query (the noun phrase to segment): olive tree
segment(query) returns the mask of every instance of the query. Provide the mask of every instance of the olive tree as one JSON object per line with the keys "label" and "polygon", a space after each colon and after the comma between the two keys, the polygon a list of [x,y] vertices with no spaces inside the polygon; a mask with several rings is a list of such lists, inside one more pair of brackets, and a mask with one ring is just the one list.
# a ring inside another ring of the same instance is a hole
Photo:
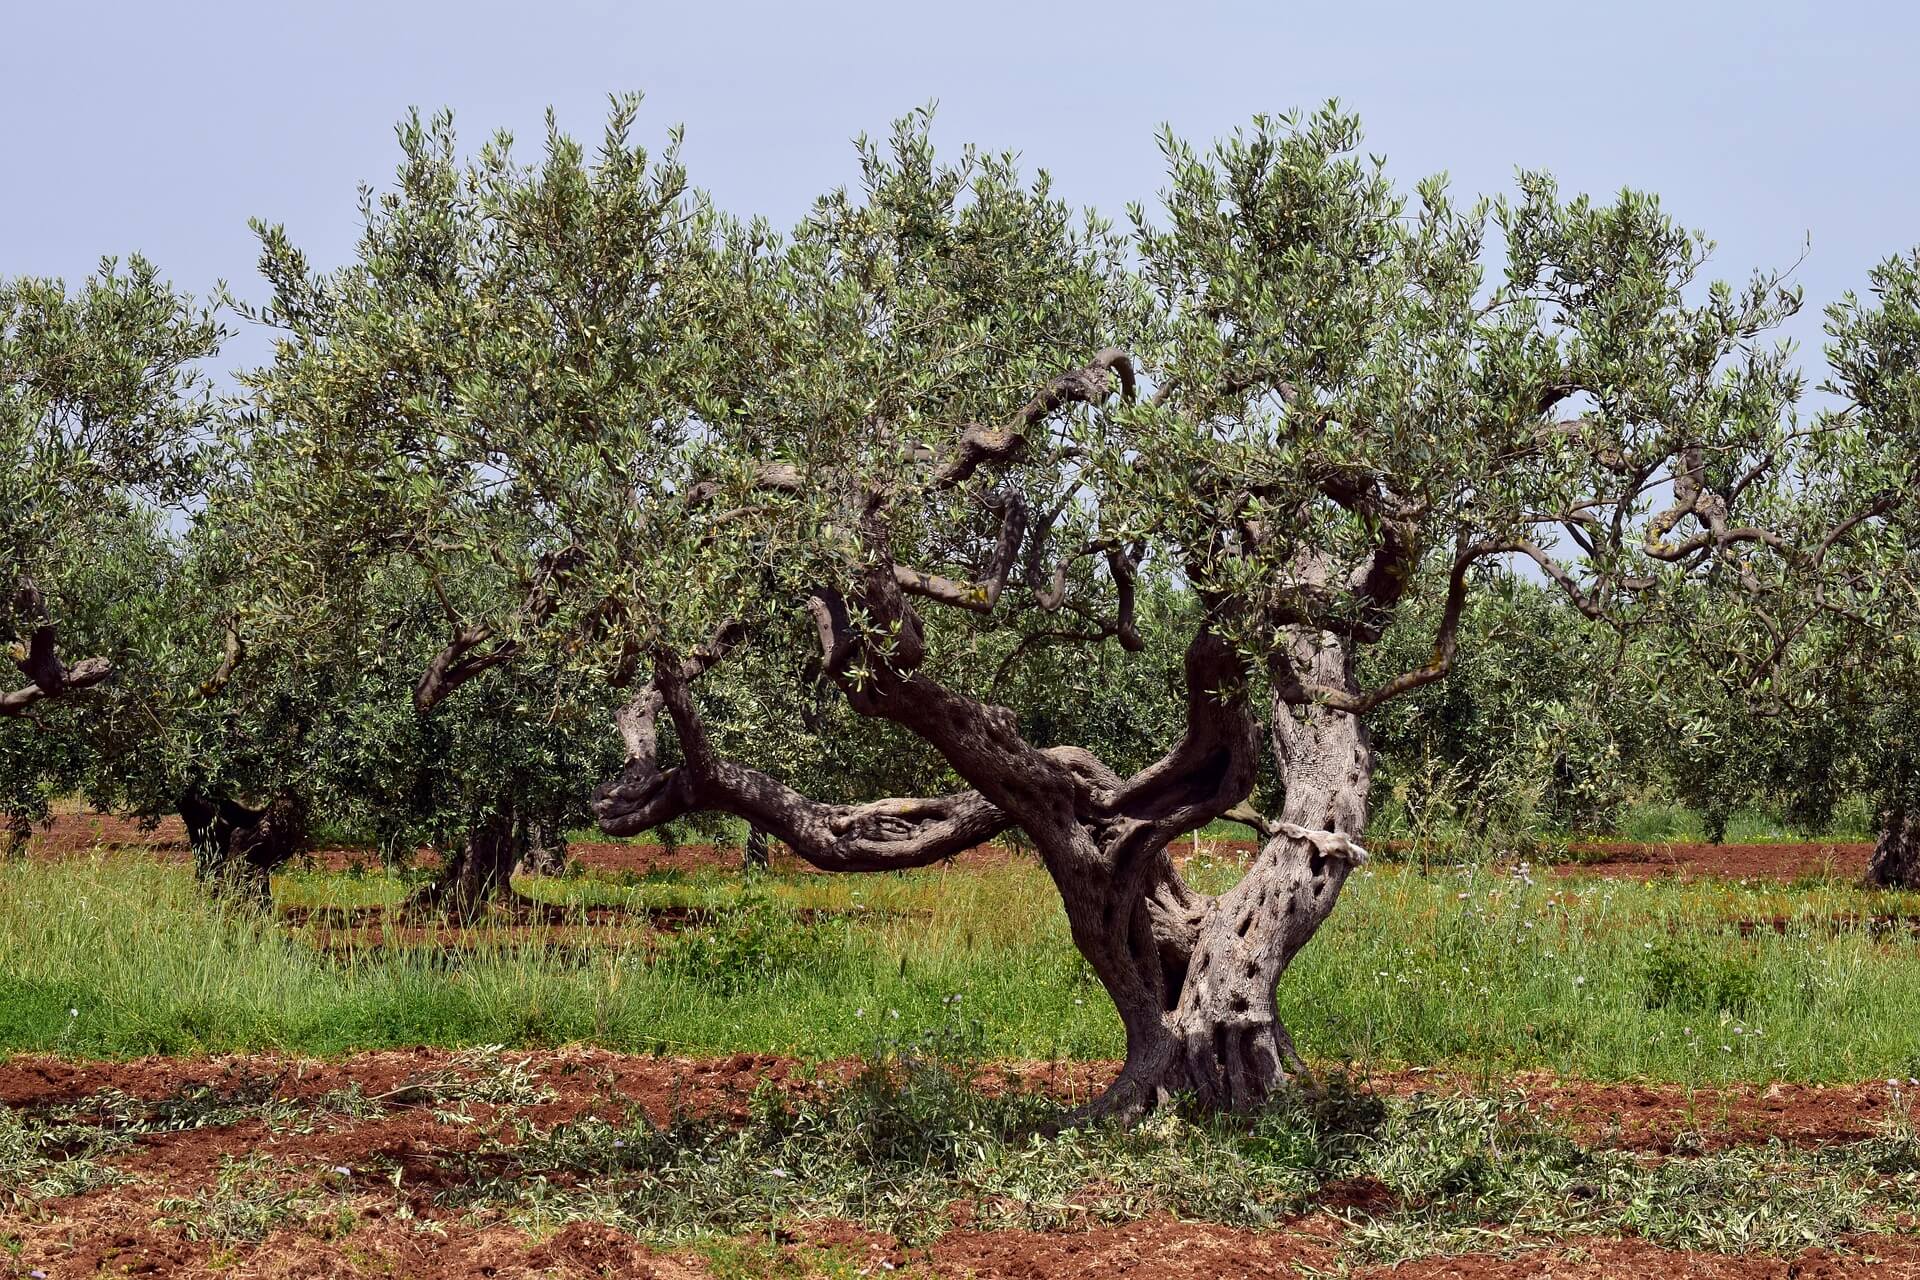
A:
{"label": "olive tree", "polygon": [[1913,715],[1920,707],[1920,645],[1913,624],[1920,602],[1920,346],[1920,250],[1882,260],[1870,273],[1867,291],[1845,295],[1825,310],[1827,375],[1820,388],[1831,400],[1809,432],[1810,454],[1790,494],[1807,528],[1830,526],[1798,564],[1798,598],[1807,605],[1795,617],[1743,609],[1741,619],[1771,660],[1749,685],[1784,711],[1790,766],[1819,796],[1843,785],[1861,787],[1875,804],[1880,825],[1867,883],[1883,887],[1920,887],[1920,743],[1914,738]]}
{"label": "olive tree", "polygon": [[1880,831],[1867,880],[1882,887],[1920,888],[1920,744],[1914,737],[1913,714],[1920,709],[1920,641],[1913,624],[1920,597],[1915,571],[1920,563],[1920,249],[1884,260],[1870,274],[1868,297],[1850,293],[1827,309],[1828,392],[1842,399],[1823,484],[1809,486],[1814,500],[1853,510],[1872,535],[1844,541],[1839,574],[1845,607],[1838,610],[1843,652],[1831,669],[1843,695],[1835,699],[1858,727],[1851,739],[1861,746],[1880,811]]}
{"label": "olive tree", "polygon": [[[1454,669],[1467,605],[1505,563],[1528,562],[1589,621],[1622,619],[1671,581],[1712,580],[1764,597],[1809,555],[1779,523],[1782,480],[1805,443],[1790,414],[1800,380],[1769,333],[1798,301],[1767,274],[1736,288],[1698,280],[1709,247],[1644,195],[1564,200],[1547,176],[1525,173],[1512,200],[1458,205],[1437,180],[1404,194],[1360,148],[1357,122],[1331,108],[1306,118],[1264,118],[1205,152],[1165,139],[1169,175],[1158,213],[1133,208],[1128,231],[1069,207],[1007,155],[935,156],[924,115],[861,147],[858,189],[829,192],[790,235],[722,214],[629,140],[635,105],[622,102],[596,157],[551,129],[543,162],[525,166],[499,138],[463,163],[446,120],[406,124],[397,188],[368,198],[358,259],[317,276],[277,230],[264,234],[278,357],[255,377],[263,505],[256,554],[285,610],[354,611],[365,583],[409,565],[444,594],[445,641],[416,684],[423,712],[465,683],[536,658],[631,691],[619,719],[627,760],[594,802],[603,830],[628,835],[700,811],[741,817],[825,870],[923,867],[1012,828],[1035,847],[1060,892],[1074,941],[1114,1001],[1126,1033],[1126,1065],[1096,1110],[1131,1117],[1178,1093],[1215,1107],[1251,1106],[1304,1068],[1278,1013],[1279,982],[1363,858],[1376,710]],[[1177,714],[1144,760],[1117,762],[1006,704],[1028,679],[1060,679],[1065,646],[1141,652],[1141,581],[1155,575],[1186,588]],[[725,727],[729,677],[756,672],[838,694],[830,731],[924,743],[953,784],[907,795],[807,794],[808,770]],[[1213,897],[1186,884],[1168,851],[1173,839],[1231,812],[1265,840],[1238,885]],[[1422,622],[1429,627],[1416,664],[1361,681],[1361,655]],[[1273,812],[1247,806],[1269,758]],[[1420,593],[1438,609],[1401,612]]]}
{"label": "olive tree", "polygon": [[213,311],[172,289],[150,262],[135,256],[124,264],[109,258],[72,292],[59,279],[0,279],[0,520],[0,632],[25,683],[0,692],[0,797],[18,836],[30,822],[45,818],[50,794],[78,786],[92,759],[85,737],[90,719],[102,715],[103,689],[139,650],[153,619],[151,583],[168,575],[178,514],[191,505],[201,482],[200,458],[217,412],[198,364],[216,353],[224,333]]}
{"label": "olive tree", "polygon": [[[256,628],[348,648],[362,684],[401,682],[391,698],[362,703],[381,728],[351,752],[364,795],[387,797],[369,817],[394,829],[431,831],[454,848],[444,875],[417,903],[470,915],[505,884],[514,864],[583,809],[603,744],[618,743],[605,709],[585,720],[579,708],[606,696],[604,681],[573,699],[564,669],[577,645],[606,627],[560,588],[584,568],[576,530],[603,530],[602,553],[643,565],[652,554],[632,491],[613,484],[619,466],[645,470],[673,450],[697,334],[682,334],[675,300],[700,277],[686,253],[684,178],[670,156],[657,166],[623,142],[635,106],[622,103],[592,173],[575,145],[554,132],[547,166],[528,172],[499,137],[464,174],[456,163],[449,119],[411,119],[400,130],[404,158],[393,194],[366,197],[359,261],[339,272],[316,276],[279,227],[259,226],[270,303],[242,313],[279,331],[275,361],[241,376],[250,398],[241,420],[247,485],[223,515],[245,544]],[[565,630],[583,639],[541,651],[529,639]]]}
{"label": "olive tree", "polygon": [[1683,752],[1672,770],[1684,791],[1708,808],[1724,808],[1765,792],[1786,797],[1790,814],[1808,822],[1825,819],[1842,793],[1864,794],[1874,804],[1879,830],[1867,882],[1884,888],[1920,885],[1920,760],[1911,725],[1920,701],[1920,657],[1912,624],[1920,593],[1920,504],[1915,497],[1920,465],[1920,252],[1885,259],[1871,271],[1866,294],[1848,293],[1825,310],[1825,405],[1790,433],[1801,441],[1781,503],[1798,535],[1772,592],[1703,590],[1670,601],[1668,630],[1707,660],[1669,682],[1662,696],[1672,719],[1691,729],[1664,744],[1677,749],[1688,735],[1707,740],[1708,749]]}

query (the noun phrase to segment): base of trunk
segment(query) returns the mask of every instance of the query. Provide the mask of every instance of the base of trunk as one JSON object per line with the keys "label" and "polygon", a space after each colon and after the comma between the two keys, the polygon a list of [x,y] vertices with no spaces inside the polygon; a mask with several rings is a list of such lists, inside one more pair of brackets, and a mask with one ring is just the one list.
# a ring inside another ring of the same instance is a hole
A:
{"label": "base of trunk", "polygon": [[231,800],[209,800],[196,794],[181,798],[180,811],[194,853],[196,877],[216,894],[263,907],[271,905],[270,874],[306,847],[308,834],[303,806],[288,796],[277,797],[263,808],[253,808]]}
{"label": "base of trunk", "polygon": [[1884,813],[1882,827],[1865,879],[1870,887],[1901,889],[1920,889],[1920,810],[1895,807]]}
{"label": "base of trunk", "polygon": [[750,872],[765,870],[770,867],[770,857],[769,838],[766,832],[757,827],[750,827],[743,850],[743,871]]}
{"label": "base of trunk", "polygon": [[514,874],[529,876],[558,876],[566,874],[568,843],[558,824],[550,821],[529,823],[526,835],[525,847],[514,870]]}
{"label": "base of trunk", "polygon": [[469,828],[464,842],[434,880],[418,888],[404,903],[406,914],[441,916],[466,923],[479,917],[496,895],[509,888],[512,874],[526,848],[525,829],[511,814],[488,816]]}

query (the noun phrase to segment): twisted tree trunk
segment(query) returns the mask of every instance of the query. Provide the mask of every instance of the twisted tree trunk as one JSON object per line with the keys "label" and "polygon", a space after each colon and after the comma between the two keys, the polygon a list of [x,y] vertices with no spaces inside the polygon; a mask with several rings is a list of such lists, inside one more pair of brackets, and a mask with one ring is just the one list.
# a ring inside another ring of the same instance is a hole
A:
{"label": "twisted tree trunk", "polygon": [[1920,810],[1903,804],[1892,804],[1883,812],[1881,829],[1869,866],[1866,879],[1869,886],[1879,888],[1920,889]]}
{"label": "twisted tree trunk", "polygon": [[[1276,701],[1271,734],[1286,793],[1280,816],[1262,824],[1268,838],[1236,886],[1215,898],[1200,898],[1180,883],[1163,849],[1156,857],[1165,864],[1142,899],[1143,920],[1125,935],[1130,967],[1159,970],[1158,991],[1094,965],[1120,1009],[1127,1032],[1127,1055],[1121,1076],[1096,1110],[1130,1120],[1180,1095],[1211,1111],[1255,1108],[1306,1068],[1277,1010],[1277,987],[1294,957],[1328,918],[1351,869],[1367,856],[1357,841],[1365,827],[1373,755],[1364,722],[1352,715],[1315,706],[1301,712]],[[1353,688],[1350,659],[1342,646],[1303,638],[1294,644],[1293,662],[1322,685]],[[1078,891],[1061,886],[1072,917]]]}
{"label": "twisted tree trunk", "polygon": [[403,909],[410,914],[439,914],[456,921],[468,922],[478,918],[497,894],[510,886],[511,877],[527,846],[526,828],[509,806],[501,811],[489,813],[469,824],[462,844],[434,879],[416,890],[407,900]]}
{"label": "twisted tree trunk", "polygon": [[[1273,738],[1287,795],[1278,818],[1248,817],[1268,838],[1241,883],[1214,899],[1187,886],[1169,854],[1172,843],[1240,805],[1250,793],[1259,762],[1257,721],[1246,705],[1247,671],[1241,654],[1208,626],[1196,632],[1186,651],[1187,731],[1165,757],[1124,779],[1083,748],[1036,748],[1021,739],[1015,715],[918,674],[919,634],[913,615],[898,611],[897,646],[840,686],[858,713],[890,719],[935,744],[973,792],[839,807],[811,800],[771,776],[718,756],[691,695],[691,681],[724,657],[734,640],[724,633],[681,663],[665,660],[620,718],[630,757],[621,775],[596,789],[596,815],[608,834],[633,834],[701,808],[731,813],[780,838],[799,856],[826,870],[899,870],[939,861],[1016,824],[1032,841],[1062,898],[1073,940],[1113,1000],[1126,1033],[1126,1060],[1117,1082],[1090,1110],[1130,1121],[1179,1094],[1212,1109],[1252,1108],[1304,1069],[1276,1009],[1276,987],[1291,961],[1330,913],[1351,867],[1366,856],[1355,840],[1364,827],[1372,754],[1358,717],[1323,705],[1355,690],[1348,648],[1319,632],[1291,638],[1291,687],[1276,687]],[[829,675],[843,670],[859,642],[837,597],[824,592],[813,598]],[[656,723],[663,711],[672,718],[684,763],[660,767]],[[887,618],[886,582],[866,598]]]}
{"label": "twisted tree trunk", "polygon": [[262,808],[253,808],[228,798],[210,799],[198,793],[187,793],[178,804],[194,855],[196,876],[213,891],[264,907],[271,905],[270,874],[306,847],[308,827],[304,806],[291,796],[279,795]]}

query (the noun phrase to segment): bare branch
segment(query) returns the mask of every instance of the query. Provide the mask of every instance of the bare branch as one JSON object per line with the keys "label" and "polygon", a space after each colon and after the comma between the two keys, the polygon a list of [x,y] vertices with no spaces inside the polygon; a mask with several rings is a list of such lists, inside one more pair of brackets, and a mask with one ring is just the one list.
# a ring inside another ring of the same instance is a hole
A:
{"label": "bare branch", "polygon": [[[787,843],[798,855],[824,870],[861,871],[905,869],[941,861],[995,836],[1009,824],[1003,814],[974,791],[933,798],[890,799],[856,806],[820,804],[764,773],[717,756],[692,699],[691,683],[717,662],[744,637],[744,628],[728,627],[682,663],[660,666],[654,681],[631,702],[618,719],[630,758],[619,776],[595,790],[594,807],[601,828],[611,834],[631,835],[696,810],[725,812],[743,818]],[[676,769],[660,770],[657,757],[657,717],[663,709],[672,717],[685,762]],[[814,597],[829,616],[835,612],[823,599]]]}
{"label": "bare branch", "polygon": [[1112,381],[1117,377],[1123,398],[1131,402],[1136,394],[1135,372],[1131,358],[1118,348],[1100,351],[1088,366],[1059,375],[1028,402],[1006,424],[991,428],[976,423],[962,429],[954,455],[936,475],[932,488],[947,489],[966,481],[982,465],[1019,461],[1027,446],[1026,432],[1052,412],[1067,403],[1097,403],[1107,395]]}
{"label": "bare branch", "polygon": [[23,650],[16,656],[16,666],[31,681],[25,687],[0,695],[0,716],[21,717],[42,701],[58,699],[93,687],[109,679],[114,673],[113,663],[106,657],[89,657],[67,667],[58,655],[56,624],[49,620],[43,597],[35,585],[28,581],[17,590],[14,603],[17,611],[26,617],[37,621]]}
{"label": "bare branch", "polygon": [[1024,497],[1012,492],[1000,501],[1004,508],[999,536],[985,576],[976,581],[962,582],[896,564],[892,570],[896,583],[903,591],[941,603],[981,613],[990,613],[999,600],[1026,533],[1028,514]]}

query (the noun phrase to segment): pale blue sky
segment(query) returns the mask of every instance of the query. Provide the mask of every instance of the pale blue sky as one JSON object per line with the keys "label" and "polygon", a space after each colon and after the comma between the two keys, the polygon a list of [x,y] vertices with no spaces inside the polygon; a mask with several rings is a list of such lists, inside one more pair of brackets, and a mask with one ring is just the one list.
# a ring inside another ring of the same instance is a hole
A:
{"label": "pale blue sky", "polygon": [[1506,190],[1516,165],[1550,167],[1570,190],[1611,191],[1626,183],[1659,191],[1673,212],[1719,239],[1718,270],[1790,264],[1811,232],[1814,250],[1798,275],[1814,312],[1884,255],[1920,243],[1920,6],[1901,3],[1347,4],[1012,4],[664,5],[585,0],[544,3],[83,3],[0,1],[0,273],[82,274],[101,253],[141,250],[198,292],[224,276],[242,296],[258,296],[248,216],[284,222],[321,267],[342,262],[352,247],[357,183],[386,181],[396,155],[391,126],[409,106],[451,106],[469,140],[508,126],[533,150],[547,104],[576,135],[597,133],[609,91],[644,90],[643,138],[683,121],[692,176],[728,207],[790,223],[817,193],[854,175],[849,138],[937,98],[939,140],[1014,149],[1054,172],[1063,194],[1119,216],[1124,202],[1159,190],[1156,125],[1208,139],[1249,117],[1339,97],[1367,120],[1369,149],[1386,153],[1402,182],[1445,168],[1461,194]]}

